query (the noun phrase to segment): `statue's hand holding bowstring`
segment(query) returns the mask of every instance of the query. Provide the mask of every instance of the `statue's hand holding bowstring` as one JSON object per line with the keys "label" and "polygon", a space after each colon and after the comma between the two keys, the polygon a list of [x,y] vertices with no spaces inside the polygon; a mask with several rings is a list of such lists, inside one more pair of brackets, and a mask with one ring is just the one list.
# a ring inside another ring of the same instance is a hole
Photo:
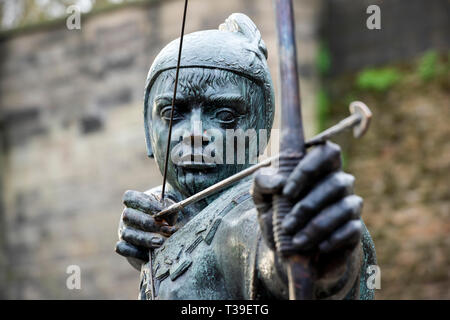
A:
{"label": "statue's hand holding bowstring", "polygon": [[156,195],[135,191],[129,190],[124,193],[123,202],[125,206],[120,219],[118,232],[119,240],[116,244],[115,252],[127,258],[134,267],[140,270],[141,264],[147,262],[149,258],[149,250],[158,248],[164,243],[165,239],[173,234],[178,229],[174,226],[171,226],[166,220],[157,220],[152,216],[163,210],[163,205]]}

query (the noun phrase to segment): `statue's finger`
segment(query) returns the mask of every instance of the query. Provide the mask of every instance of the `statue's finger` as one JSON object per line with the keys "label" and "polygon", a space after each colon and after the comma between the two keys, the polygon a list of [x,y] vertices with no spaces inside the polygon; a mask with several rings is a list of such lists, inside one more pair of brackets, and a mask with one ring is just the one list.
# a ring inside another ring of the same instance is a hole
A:
{"label": "statue's finger", "polygon": [[125,225],[134,227],[143,231],[154,232],[159,232],[162,227],[169,226],[167,222],[163,221],[156,221],[153,217],[138,210],[130,208],[125,208],[122,215],[122,219]]}
{"label": "statue's finger", "polygon": [[178,232],[178,227],[174,226],[162,226],[159,231],[160,231],[161,234],[168,237],[175,233],[177,230]]}
{"label": "statue's finger", "polygon": [[138,259],[143,261],[147,261],[148,259],[148,251],[136,247],[126,242],[126,241],[121,240],[116,243],[115,252],[125,257],[130,257]]}
{"label": "statue's finger", "polygon": [[250,189],[250,194],[251,194],[256,207],[259,213],[265,212],[271,209],[272,205],[272,196],[275,194],[280,192],[285,180],[282,176],[277,174],[273,168],[262,168],[255,173],[252,185]]}
{"label": "statue's finger", "polygon": [[149,195],[142,192],[131,190],[129,190],[124,193],[123,202],[126,207],[136,209],[148,214],[155,214],[159,212],[163,209],[162,204],[154,198]]}
{"label": "statue's finger", "polygon": [[304,157],[295,168],[287,180],[283,190],[283,195],[291,199],[296,199],[301,195],[309,188],[310,188],[318,181],[332,172],[338,170],[341,166],[341,154],[340,147],[336,144],[327,141],[325,144],[318,146],[308,153]]}
{"label": "statue's finger", "polygon": [[319,212],[330,204],[335,202],[353,192],[354,176],[342,172],[338,172],[330,174],[299,202],[292,208],[290,212],[285,218],[282,223],[282,227],[289,233],[294,233],[304,227],[309,220]]}
{"label": "statue's finger", "polygon": [[256,186],[254,180],[250,189],[250,193],[252,196],[253,201],[258,212],[260,214],[265,212],[271,208],[272,200],[272,195],[264,194],[260,192]]}
{"label": "statue's finger", "polygon": [[296,249],[302,250],[306,250],[319,244],[323,240],[327,238],[331,235],[341,226],[351,220],[359,219],[362,206],[362,198],[355,195],[351,195],[329,206],[323,210],[308,223],[305,228],[296,234],[293,239],[293,244]]}
{"label": "statue's finger", "polygon": [[258,220],[261,231],[263,238],[270,249],[275,250],[275,245],[273,227],[273,211],[270,209],[266,210],[268,211],[263,211],[262,215],[258,210]]}
{"label": "statue's finger", "polygon": [[334,232],[332,236],[328,239],[320,243],[319,247],[320,251],[324,253],[328,253],[342,248],[347,248],[356,246],[360,242],[362,231],[362,225],[361,220],[351,220]]}
{"label": "statue's finger", "polygon": [[131,244],[149,249],[153,249],[158,248],[162,245],[164,241],[163,237],[155,233],[151,233],[138,230],[134,229],[130,227],[126,227],[122,233],[122,239]]}
{"label": "statue's finger", "polygon": [[271,195],[277,193],[281,190],[284,185],[285,181],[285,177],[277,173],[277,171],[272,168],[262,168],[255,173],[254,180],[254,189],[253,191],[258,193],[265,194],[269,194]]}

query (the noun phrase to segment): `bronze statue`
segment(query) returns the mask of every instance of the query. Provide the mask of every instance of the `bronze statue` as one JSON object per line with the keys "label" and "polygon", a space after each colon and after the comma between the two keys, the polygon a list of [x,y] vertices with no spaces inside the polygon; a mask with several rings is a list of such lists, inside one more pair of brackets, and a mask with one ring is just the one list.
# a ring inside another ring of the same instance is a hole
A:
{"label": "bronze statue", "polygon": [[[239,299],[288,298],[287,260],[279,252],[274,234],[273,221],[273,197],[283,197],[293,206],[280,223],[283,232],[292,237],[291,254],[310,257],[308,263],[313,272],[311,298],[358,299],[373,299],[373,291],[366,287],[368,265],[376,264],[374,245],[361,218],[362,199],[353,194],[354,177],[341,171],[341,149],[335,144],[328,142],[315,147],[294,164],[295,168],[291,175],[282,174],[274,168],[259,169],[255,174],[217,193],[190,205],[175,215],[162,219],[153,217],[169,204],[161,202],[161,187],[142,192],[126,191],[123,200],[126,207],[122,213],[116,250],[141,272],[140,299]],[[254,150],[261,155],[265,146],[259,141],[267,139],[273,124],[274,105],[273,86],[267,63],[267,49],[256,26],[248,17],[242,14],[233,14],[216,30],[199,31],[185,36],[179,72],[178,91],[173,109],[171,102],[177,66],[178,39],[169,43],[156,58],[148,74],[145,91],[144,112],[146,137],[149,156],[154,156],[161,172],[163,172],[170,116],[173,110],[173,137],[170,141],[172,160],[167,163],[167,203],[178,202],[218,182],[251,166],[250,158]],[[232,132],[237,135],[251,131],[263,132],[243,143],[245,162],[239,161],[239,144],[232,143],[233,150],[229,148],[229,143],[216,140]]]}

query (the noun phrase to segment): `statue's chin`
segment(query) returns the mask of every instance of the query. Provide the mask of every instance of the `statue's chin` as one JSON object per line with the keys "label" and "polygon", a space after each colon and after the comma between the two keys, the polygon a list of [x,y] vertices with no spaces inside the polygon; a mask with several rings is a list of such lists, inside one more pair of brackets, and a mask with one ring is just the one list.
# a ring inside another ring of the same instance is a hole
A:
{"label": "statue's chin", "polygon": [[243,165],[219,165],[211,168],[189,168],[178,166],[173,167],[176,170],[171,170],[168,178],[171,185],[175,187],[180,192],[187,197],[191,196],[207,188],[240,171],[247,167]]}
{"label": "statue's chin", "polygon": [[178,172],[178,183],[181,192],[189,196],[193,195],[199,192],[220,181],[219,177],[216,171],[207,172],[198,170],[189,170],[180,169]]}

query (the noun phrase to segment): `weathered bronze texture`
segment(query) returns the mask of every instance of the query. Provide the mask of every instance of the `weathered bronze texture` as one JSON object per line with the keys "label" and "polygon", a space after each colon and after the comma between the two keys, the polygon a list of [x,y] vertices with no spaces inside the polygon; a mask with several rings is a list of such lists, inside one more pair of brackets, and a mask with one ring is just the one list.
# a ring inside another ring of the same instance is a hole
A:
{"label": "weathered bronze texture", "polygon": [[[374,247],[361,218],[362,199],[353,194],[353,177],[341,171],[341,154],[338,145],[322,141],[305,154],[299,106],[299,100],[286,102],[293,108],[287,117],[297,122],[282,151],[288,171],[257,167],[249,161],[252,148],[256,147],[259,154],[264,150],[257,140],[249,137],[244,146],[245,161],[238,162],[238,144],[233,144],[231,150],[225,150],[223,156],[231,155],[231,163],[208,162],[213,156],[208,150],[219,154],[221,149],[212,132],[225,136],[226,131],[242,132],[263,130],[268,137],[272,127],[274,107],[273,85],[267,64],[267,49],[257,28],[247,16],[233,13],[217,30],[201,31],[185,35],[181,60],[177,59],[180,46],[179,38],[168,44],[156,58],[149,71],[145,89],[144,120],[148,154],[154,156],[159,168],[163,174],[168,142],[171,150],[186,146],[187,155],[180,155],[180,161],[170,160],[167,166],[167,184],[165,203],[161,203],[162,186],[144,192],[126,191],[123,200],[125,207],[120,220],[119,237],[116,250],[141,272],[140,299],[289,299],[288,277],[302,286],[295,294],[297,298],[373,299],[373,290],[366,287],[368,265],[376,264]],[[285,204],[285,218],[277,220],[279,231],[292,240],[287,246],[297,261],[289,269],[285,251],[275,249],[273,218],[277,208],[274,204]],[[177,215],[162,214],[168,202],[177,207]],[[297,256],[312,252],[315,258],[299,264]],[[172,100],[178,62],[179,66],[178,88],[174,104]],[[173,122],[173,139],[167,139],[171,118]],[[290,88],[298,98],[300,93],[291,84]],[[285,100],[292,96],[288,89]],[[199,122],[203,126],[200,131],[196,126]]]}

